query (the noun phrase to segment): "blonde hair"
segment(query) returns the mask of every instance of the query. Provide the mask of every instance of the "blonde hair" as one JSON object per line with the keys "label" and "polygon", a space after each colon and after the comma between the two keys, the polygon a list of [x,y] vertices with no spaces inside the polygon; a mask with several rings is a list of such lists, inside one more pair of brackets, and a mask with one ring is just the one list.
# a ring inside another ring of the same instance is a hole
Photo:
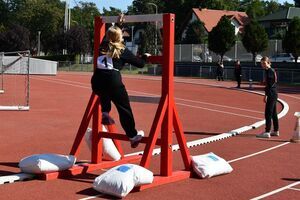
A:
{"label": "blonde hair", "polygon": [[106,36],[109,42],[109,48],[107,53],[106,54],[113,58],[120,58],[120,56],[122,52],[125,48],[125,46],[123,43],[123,38],[122,31],[119,27],[115,26],[111,26],[108,30],[107,29]]}

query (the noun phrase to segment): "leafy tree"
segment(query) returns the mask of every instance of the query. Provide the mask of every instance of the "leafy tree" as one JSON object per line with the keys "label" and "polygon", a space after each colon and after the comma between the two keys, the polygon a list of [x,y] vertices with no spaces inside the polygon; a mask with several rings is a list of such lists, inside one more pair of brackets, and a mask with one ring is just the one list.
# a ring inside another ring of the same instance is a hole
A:
{"label": "leafy tree", "polygon": [[265,12],[265,15],[268,15],[272,13],[277,12],[280,8],[280,4],[278,2],[274,1],[268,1],[266,2],[265,3],[265,10],[264,8]]}
{"label": "leafy tree", "polygon": [[84,54],[89,52],[90,46],[89,36],[88,32],[85,28],[78,26],[73,26],[75,27],[71,27],[66,34],[67,46],[68,53],[75,54]]}
{"label": "leafy tree", "polygon": [[141,33],[141,37],[139,42],[140,46],[138,50],[138,54],[142,55],[142,54],[146,53],[146,52],[154,55],[155,53],[155,26],[151,25],[147,25],[149,26],[145,26],[145,28],[143,32]]}
{"label": "leafy tree", "polygon": [[300,0],[294,0],[295,4],[295,7],[300,7]]}
{"label": "leafy tree", "polygon": [[252,19],[256,19],[265,15],[265,10],[263,2],[259,0],[254,0],[249,4],[248,5],[246,11],[247,15]]}
{"label": "leafy tree", "polygon": [[[72,10],[72,22],[73,22],[71,26],[76,26],[80,25],[80,26],[85,28],[89,34],[90,42],[89,46],[91,47],[93,46],[94,32],[94,20],[95,16],[99,16],[101,14],[100,13],[95,3],[91,3],[85,2],[80,1]],[[111,14],[110,11],[105,10],[107,9],[102,9],[104,10],[104,14],[102,14],[106,16],[111,15],[117,15],[117,13]],[[110,8],[112,10],[116,10],[118,9]],[[89,50],[92,51],[92,49]],[[118,14],[120,13],[119,11]]]}
{"label": "leafy tree", "polygon": [[15,24],[13,24],[9,26],[7,31],[1,33],[0,36],[0,51],[17,51],[28,50],[30,45],[29,34],[30,34],[28,29],[22,26]]}
{"label": "leafy tree", "polygon": [[295,62],[297,63],[297,60],[300,55],[300,18],[298,17],[294,17],[288,27],[288,29],[284,38],[283,43],[283,47],[288,53],[292,53],[295,58]]}
{"label": "leafy tree", "polygon": [[9,15],[9,11],[6,3],[2,0],[0,0],[0,10],[1,16],[0,21],[0,25],[2,25],[6,24],[7,20],[8,22]]}
{"label": "leafy tree", "polygon": [[48,52],[55,55],[67,48],[67,46],[65,34],[63,30],[63,28],[61,28],[58,32],[54,33],[47,41],[44,42],[45,46],[43,46],[43,51],[47,54]]}
{"label": "leafy tree", "polygon": [[182,32],[180,32],[184,30],[180,30],[181,26],[186,19],[187,15],[187,14],[192,12],[192,8],[197,8],[200,6],[201,2],[202,1],[188,0],[174,0],[170,1],[160,1],[164,3],[162,6],[163,6],[162,11],[164,13],[174,13],[176,14],[175,19],[175,33],[176,31],[175,38],[177,42],[179,42],[181,38]]}
{"label": "leafy tree", "polygon": [[208,37],[208,48],[212,51],[221,56],[221,61],[223,61],[223,57],[226,52],[230,50],[235,43],[236,37],[234,28],[229,19],[224,15],[220,20],[216,26],[209,32]]}
{"label": "leafy tree", "polygon": [[204,38],[206,37],[204,28],[204,24],[201,22],[197,20],[188,25],[188,26],[185,37],[183,40],[183,43],[188,44],[200,44],[204,42]]}
{"label": "leafy tree", "polygon": [[200,3],[200,6],[203,8],[213,9],[222,10],[237,10],[239,6],[239,1],[237,0],[225,1],[227,0],[205,0]]}
{"label": "leafy tree", "polygon": [[255,59],[258,52],[261,52],[267,49],[268,45],[268,38],[267,34],[265,30],[257,21],[253,20],[251,20],[249,24],[246,25],[244,29],[244,33],[242,37],[242,42],[247,51],[248,52],[252,53],[253,57],[253,61],[256,66],[256,64]]}
{"label": "leafy tree", "polygon": [[46,44],[51,45],[51,43],[47,41],[50,40],[55,33],[58,32],[61,27],[63,27],[64,11],[64,3],[62,3],[58,0],[49,0],[29,1],[27,0],[18,11],[15,15],[16,20],[30,30],[31,50],[36,49],[37,41],[37,37],[38,31],[41,31],[41,46],[46,46]]}

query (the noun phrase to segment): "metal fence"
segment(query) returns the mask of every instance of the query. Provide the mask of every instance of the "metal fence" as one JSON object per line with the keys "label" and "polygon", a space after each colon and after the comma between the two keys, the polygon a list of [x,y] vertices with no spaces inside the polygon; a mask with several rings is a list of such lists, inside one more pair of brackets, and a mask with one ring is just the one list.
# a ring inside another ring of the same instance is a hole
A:
{"label": "metal fence", "polygon": [[[182,65],[178,65],[175,69],[175,76],[195,77],[206,78],[215,79],[216,77],[216,67],[214,66],[201,66],[185,65],[187,66]],[[300,83],[300,69],[282,69],[278,68],[280,69],[276,69],[279,84],[280,83]],[[264,80],[264,70],[259,68],[243,67],[242,70],[242,80],[247,81],[251,80],[253,81],[260,82]],[[224,79],[227,80],[235,80],[234,71],[234,67],[230,66],[228,66],[224,68]]]}
{"label": "metal fence", "polygon": [[[183,61],[188,62],[216,62],[219,60],[219,56],[213,52],[208,50],[208,45],[206,44],[178,44],[176,45],[175,46],[175,61],[179,62]],[[225,54],[224,60],[226,61],[230,61],[238,59],[242,61],[251,61],[252,59],[252,54],[247,52],[247,51],[244,47],[241,41],[236,41],[235,45],[227,52]],[[264,56],[271,56],[275,55],[279,53],[283,53],[284,51],[282,47],[282,41],[280,40],[269,40],[268,48],[264,51],[259,53]]]}

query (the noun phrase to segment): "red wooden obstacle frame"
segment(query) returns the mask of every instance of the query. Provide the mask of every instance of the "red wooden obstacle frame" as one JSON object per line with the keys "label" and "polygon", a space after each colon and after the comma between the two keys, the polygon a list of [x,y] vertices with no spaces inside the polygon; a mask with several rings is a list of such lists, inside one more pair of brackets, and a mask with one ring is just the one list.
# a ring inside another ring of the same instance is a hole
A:
{"label": "red wooden obstacle frame", "polygon": [[[92,140],[91,163],[86,163],[81,165],[77,165],[67,171],[44,174],[42,178],[47,179],[52,179],[67,175],[74,175],[99,169],[107,168],[141,159],[140,165],[146,168],[149,168],[151,156],[155,145],[161,145],[161,154],[160,175],[155,177],[152,184],[142,186],[138,188],[140,190],[158,185],[185,179],[191,176],[191,161],[182,127],[176,108],[174,100],[174,85],[173,81],[174,67],[174,50],[175,14],[163,14],[163,56],[152,56],[148,59],[153,63],[161,63],[163,67],[162,76],[162,92],[161,97],[151,129],[148,137],[144,137],[140,143],[146,143],[145,151],[142,156],[131,156],[125,157],[118,140],[129,140],[124,134],[118,134],[115,125],[108,126],[108,132],[102,132],[100,109],[100,99],[96,94],[92,93],[70,153],[72,155],[78,156],[79,152],[79,148],[92,116]],[[121,161],[102,161],[102,138],[112,138],[122,156]],[[172,172],[172,141],[173,127],[179,144],[185,168],[184,170]],[[94,44],[94,69],[96,66],[99,46],[105,34],[105,22],[99,17],[95,17]],[[143,19],[147,22],[147,15],[142,15],[137,19]],[[158,139],[158,134],[161,129],[161,139]],[[156,21],[158,15],[154,15]],[[137,20],[132,20],[135,22],[140,22]]]}

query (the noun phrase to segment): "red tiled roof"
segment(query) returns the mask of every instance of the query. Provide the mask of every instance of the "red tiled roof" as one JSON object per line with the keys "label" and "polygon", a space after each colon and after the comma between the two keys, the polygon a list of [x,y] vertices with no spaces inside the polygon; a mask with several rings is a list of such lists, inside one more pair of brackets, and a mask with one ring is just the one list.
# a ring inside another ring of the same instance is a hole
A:
{"label": "red tiled roof", "polygon": [[248,15],[244,12],[235,11],[219,10],[205,9],[193,8],[193,11],[200,21],[202,21],[205,25],[206,30],[209,32],[211,31],[213,27],[215,27],[223,15],[225,15],[229,17],[231,19],[235,18],[240,24],[242,26],[241,28],[249,22],[249,20]]}

